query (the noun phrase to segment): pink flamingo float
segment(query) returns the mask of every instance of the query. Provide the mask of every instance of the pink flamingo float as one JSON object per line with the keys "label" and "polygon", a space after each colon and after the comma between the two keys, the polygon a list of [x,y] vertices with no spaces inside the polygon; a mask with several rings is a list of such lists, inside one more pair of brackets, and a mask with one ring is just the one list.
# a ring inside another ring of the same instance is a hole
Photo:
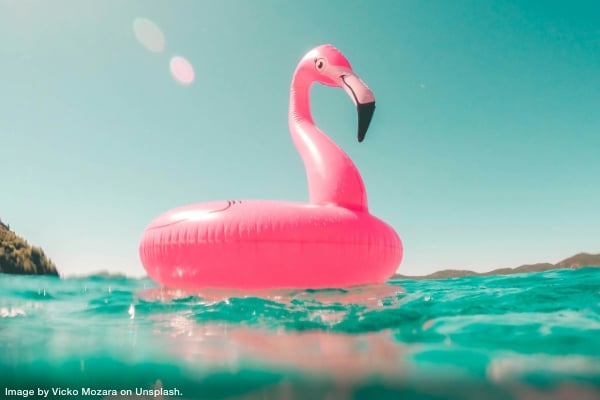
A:
{"label": "pink flamingo float", "polygon": [[331,45],[322,45],[311,50],[301,60],[292,78],[289,111],[289,126],[294,143],[303,160],[307,174],[310,199],[309,203],[262,200],[234,200],[202,203],[177,208],[162,214],[149,224],[143,234],[139,248],[141,260],[150,277],[165,287],[186,289],[215,288],[250,289],[283,288],[335,288],[383,282],[392,276],[401,262],[403,250],[401,240],[392,227],[369,213],[365,188],[361,175],[348,155],[315,125],[310,110],[310,89],[314,82],[342,88],[348,93],[358,109],[358,142],[363,141],[375,109],[375,100],[372,92],[353,71],[345,56]]}

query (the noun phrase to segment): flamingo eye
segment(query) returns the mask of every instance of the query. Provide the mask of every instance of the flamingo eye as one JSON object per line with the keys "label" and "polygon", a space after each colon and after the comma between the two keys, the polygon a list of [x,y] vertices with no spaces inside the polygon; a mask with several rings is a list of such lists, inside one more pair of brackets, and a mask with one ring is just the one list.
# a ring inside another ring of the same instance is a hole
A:
{"label": "flamingo eye", "polygon": [[322,71],[325,67],[326,64],[325,59],[321,58],[319,58],[315,60],[315,66],[318,71]]}

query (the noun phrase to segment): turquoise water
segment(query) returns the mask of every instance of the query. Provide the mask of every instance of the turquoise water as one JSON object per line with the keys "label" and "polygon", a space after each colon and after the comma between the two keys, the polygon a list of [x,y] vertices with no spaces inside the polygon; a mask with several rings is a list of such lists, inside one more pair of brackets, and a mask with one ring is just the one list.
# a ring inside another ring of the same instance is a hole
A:
{"label": "turquoise water", "polygon": [[281,399],[342,399],[401,398],[438,399],[577,399],[600,398],[600,267],[516,275],[421,281],[405,280],[347,290],[237,292],[227,291],[206,291],[195,293],[161,290],[151,280],[96,276],[66,279],[0,275],[0,398],[45,398],[70,398]]}

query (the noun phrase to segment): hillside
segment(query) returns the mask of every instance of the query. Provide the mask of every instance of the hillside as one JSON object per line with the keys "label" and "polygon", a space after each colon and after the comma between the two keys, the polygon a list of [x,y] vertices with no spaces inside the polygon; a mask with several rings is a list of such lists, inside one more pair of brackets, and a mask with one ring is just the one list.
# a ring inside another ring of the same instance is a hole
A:
{"label": "hillside", "polygon": [[554,264],[548,263],[541,263],[524,265],[514,268],[503,268],[481,273],[467,270],[443,270],[424,276],[408,276],[400,274],[396,274],[390,279],[438,279],[453,278],[467,276],[478,276],[505,275],[521,273],[546,271],[554,269],[577,268],[588,266],[595,267],[600,267],[600,254],[580,253]]}
{"label": "hillside", "polygon": [[0,273],[34,275],[53,275],[58,276],[58,272],[54,264],[44,253],[40,247],[31,246],[27,241],[20,237],[10,230],[8,225],[4,224],[0,219]]}

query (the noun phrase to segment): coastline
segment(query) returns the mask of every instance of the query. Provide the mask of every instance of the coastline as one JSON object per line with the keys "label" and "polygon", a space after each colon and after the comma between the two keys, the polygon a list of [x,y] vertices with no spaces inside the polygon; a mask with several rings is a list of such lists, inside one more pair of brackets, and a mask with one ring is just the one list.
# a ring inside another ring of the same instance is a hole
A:
{"label": "coastline", "polygon": [[41,247],[33,246],[24,239],[11,230],[9,225],[0,220],[0,273],[26,275],[41,275],[60,276],[55,264],[52,261],[45,253]]}
{"label": "coastline", "polygon": [[473,276],[509,275],[522,273],[539,272],[561,269],[575,269],[585,267],[600,267],[600,254],[580,253],[562,260],[555,264],[545,263],[527,264],[512,268],[499,268],[484,272],[477,272],[469,270],[458,270],[448,269],[440,270],[430,274],[421,276],[412,276],[396,273],[389,279],[394,280],[409,279],[413,280],[458,278],[462,277]]}

